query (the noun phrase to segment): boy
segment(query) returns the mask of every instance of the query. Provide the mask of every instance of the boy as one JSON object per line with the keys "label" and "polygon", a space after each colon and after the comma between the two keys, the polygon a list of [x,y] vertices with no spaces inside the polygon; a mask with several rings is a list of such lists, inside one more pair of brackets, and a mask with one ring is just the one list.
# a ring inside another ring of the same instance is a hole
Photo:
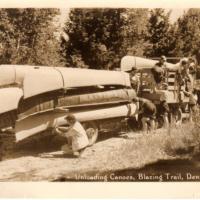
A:
{"label": "boy", "polygon": [[141,98],[138,98],[139,104],[139,115],[140,113],[142,117],[141,122],[142,120],[142,128],[144,132],[147,132],[148,130],[148,123],[150,126],[149,128],[150,130],[151,131],[155,130],[155,125],[156,111],[156,107],[154,103],[149,100]]}
{"label": "boy", "polygon": [[56,132],[62,136],[66,137],[68,141],[68,143],[62,146],[61,149],[62,150],[64,154],[71,154],[77,157],[81,156],[81,155],[86,147],[89,145],[89,141],[86,132],[83,127],[76,119],[74,115],[70,114],[68,114],[65,118],[66,122],[67,120],[68,127],[64,126],[57,127],[55,128]]}
{"label": "boy", "polygon": [[195,114],[197,110],[197,104],[198,98],[195,88],[191,94],[191,92],[183,91],[185,95],[189,97],[189,121],[192,122],[193,122],[193,119],[192,119]]}
{"label": "boy", "polygon": [[139,91],[140,84],[140,80],[138,74],[137,73],[138,71],[136,67],[131,67],[133,68],[129,71],[126,72],[129,72],[130,76],[130,80],[132,88],[135,89],[136,93],[140,92]]}

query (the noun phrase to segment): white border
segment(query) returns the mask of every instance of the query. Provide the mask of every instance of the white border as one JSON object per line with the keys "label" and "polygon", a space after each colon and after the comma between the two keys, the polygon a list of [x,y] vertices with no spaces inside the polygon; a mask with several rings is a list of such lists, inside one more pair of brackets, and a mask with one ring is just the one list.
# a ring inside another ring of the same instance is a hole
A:
{"label": "white border", "polygon": [[52,0],[1,0],[0,3],[0,7],[11,8],[27,7],[42,8],[42,7],[49,8],[59,8],[80,7],[84,8],[89,7],[110,7],[114,8],[123,7],[128,8],[132,7],[137,8],[153,8],[157,7],[168,8],[182,8],[180,9],[187,8],[200,8],[200,1],[196,0],[103,0]]}
{"label": "white border", "polygon": [[[142,198],[173,198],[200,198],[200,183],[174,183],[140,183],[142,182],[134,183],[94,183],[96,182],[88,183],[73,183],[67,182],[63,183],[25,182],[2,182],[0,185],[0,198],[74,198]],[[196,0],[105,0],[107,1],[99,0],[11,0],[0,0],[0,8],[25,8],[29,7],[40,8],[58,8],[81,7],[83,8],[88,7],[114,7],[112,8],[122,7],[131,8],[129,7],[140,8],[155,8],[155,7],[183,9],[184,8],[200,8],[200,1]]]}
{"label": "white border", "polygon": [[40,182],[28,183],[13,183],[0,183],[0,197],[3,198],[102,198],[113,198],[117,199],[132,198],[166,198],[200,198],[200,183],[140,183],[103,183],[94,183],[96,182],[88,183],[71,183],[67,182],[63,183],[44,183]]}

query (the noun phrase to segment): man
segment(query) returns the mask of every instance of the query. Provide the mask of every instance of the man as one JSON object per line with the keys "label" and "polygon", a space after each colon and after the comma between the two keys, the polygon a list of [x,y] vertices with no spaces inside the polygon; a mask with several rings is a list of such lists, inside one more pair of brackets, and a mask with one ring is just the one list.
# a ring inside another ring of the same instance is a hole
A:
{"label": "man", "polygon": [[68,143],[62,146],[61,149],[62,150],[64,154],[71,154],[77,157],[81,156],[81,155],[86,147],[89,145],[89,141],[86,132],[83,127],[76,119],[74,115],[70,114],[68,114],[65,118],[66,121],[68,125],[68,127],[64,126],[60,126],[55,128],[55,131],[62,136],[66,137],[68,141]]}
{"label": "man", "polygon": [[182,58],[179,64],[178,73],[178,81],[180,86],[184,86],[183,85],[185,86],[185,90],[191,92],[193,89],[193,82],[194,82],[192,77],[190,73],[189,72],[189,62],[187,58],[183,58],[183,60]]}
{"label": "man", "polygon": [[147,133],[149,129],[151,131],[155,130],[155,126],[156,110],[156,106],[149,100],[142,98],[137,98],[137,101],[139,101],[139,113],[137,113],[141,115],[142,129],[145,132],[143,133]]}
{"label": "man", "polygon": [[189,73],[194,75],[196,72],[196,61],[193,57],[189,57],[188,59],[189,65]]}
{"label": "man", "polygon": [[130,80],[132,88],[135,89],[136,93],[138,93],[139,92],[140,82],[139,76],[137,74],[138,71],[136,67],[131,67],[133,68],[129,71],[128,71],[130,75]]}
{"label": "man", "polygon": [[179,68],[179,72],[183,75],[181,76],[185,76],[189,74],[189,62],[187,58],[183,58],[180,62]]}
{"label": "man", "polygon": [[152,69],[152,71],[156,84],[157,84],[157,88],[163,89],[159,87],[162,87],[164,80],[165,82],[166,71],[167,67],[166,69],[166,58],[165,56],[161,56],[159,62],[158,61]]}
{"label": "man", "polygon": [[160,103],[157,108],[157,112],[158,116],[162,118],[163,122],[163,126],[164,128],[168,128],[169,126],[168,113],[169,115],[169,106],[166,100],[166,98],[163,94],[163,96],[161,96],[160,101]]}
{"label": "man", "polygon": [[162,68],[166,68],[166,60],[167,60],[165,56],[163,54],[160,58],[159,63],[158,61],[155,65]]}
{"label": "man", "polygon": [[197,92],[194,88],[193,92],[191,92],[183,91],[185,95],[189,97],[189,121],[192,122],[193,122],[193,117],[196,113],[197,109],[197,103],[198,99]]}
{"label": "man", "polygon": [[188,66],[189,70],[189,74],[191,82],[190,86],[191,84],[191,90],[193,90],[194,84],[194,80],[196,79],[197,65],[195,58],[191,57],[190,56],[188,60],[189,62]]}

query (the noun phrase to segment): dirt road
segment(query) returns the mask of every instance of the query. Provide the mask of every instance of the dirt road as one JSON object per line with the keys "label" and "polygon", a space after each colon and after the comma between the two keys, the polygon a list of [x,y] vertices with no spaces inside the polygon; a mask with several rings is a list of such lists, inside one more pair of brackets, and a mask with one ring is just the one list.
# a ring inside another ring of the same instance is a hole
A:
{"label": "dirt road", "polygon": [[[88,173],[93,172],[100,173],[104,171],[112,170],[116,170],[130,168],[138,168],[143,166],[149,163],[155,162],[160,159],[169,159],[170,157],[165,154],[165,152],[151,148],[153,152],[152,157],[145,153],[146,149],[144,147],[144,151],[138,151],[139,148],[142,147],[144,142],[148,140],[153,142],[156,138],[160,138],[159,134],[150,135],[143,137],[143,135],[138,133],[129,133],[124,136],[113,137],[96,143],[96,144],[91,147],[87,148],[81,158],[64,158],[61,151],[51,152],[49,155],[52,157],[42,157],[38,154],[26,154],[26,155],[15,152],[15,156],[17,158],[5,160],[0,163],[0,181],[53,181],[64,177],[67,179],[75,178],[80,174]],[[127,155],[123,155],[125,153],[128,151]]]}
{"label": "dirt road", "polygon": [[[0,181],[47,181],[66,180],[64,181],[73,180],[80,181],[91,180],[87,177],[82,180],[81,176],[92,176],[104,174],[108,172],[135,170],[141,169],[145,166],[161,161],[167,161],[179,159],[190,159],[195,154],[200,152],[200,145],[199,127],[189,126],[189,124],[185,124],[174,129],[166,130],[158,129],[155,133],[149,134],[144,134],[140,132],[130,132],[123,135],[108,135],[104,138],[98,138],[101,140],[85,150],[81,158],[67,158],[63,156],[59,146],[55,152],[55,148],[39,150],[34,142],[28,151],[22,147],[23,151],[15,151],[9,159],[0,162]],[[43,147],[46,140],[39,140],[39,141]],[[46,151],[48,156],[42,156],[39,154]],[[55,147],[50,139],[47,143]],[[96,179],[94,180],[98,181],[100,180]]]}

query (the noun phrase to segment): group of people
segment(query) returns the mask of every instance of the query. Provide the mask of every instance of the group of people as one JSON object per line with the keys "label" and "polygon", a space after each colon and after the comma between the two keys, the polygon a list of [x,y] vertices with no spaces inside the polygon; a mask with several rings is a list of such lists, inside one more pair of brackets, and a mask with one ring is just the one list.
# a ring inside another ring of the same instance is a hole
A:
{"label": "group of people", "polygon": [[167,103],[165,98],[161,98],[161,100],[160,104],[156,106],[153,102],[147,99],[138,97],[133,99],[134,102],[138,102],[139,103],[138,117],[138,122],[139,120],[141,121],[142,129],[143,133],[146,133],[151,132],[155,130],[157,126],[156,125],[156,119],[160,118],[158,117],[162,118],[163,123],[163,127],[167,128],[169,125],[168,115],[169,111],[169,107]]}
{"label": "group of people", "polygon": [[[83,126],[77,120],[75,116],[69,113],[65,118],[66,122],[66,126],[60,126],[55,128],[56,132],[67,139],[67,143],[61,147],[62,152],[67,155],[71,154],[76,157],[80,157],[85,149],[85,148],[89,146],[89,141],[88,136]],[[132,100],[137,103],[139,108],[138,112],[138,116],[140,116],[141,123],[142,125],[142,129],[144,133],[155,130],[156,124],[155,122],[158,117],[162,117],[164,127],[169,127],[168,115],[170,111],[165,96],[160,99],[160,104],[156,106],[153,102],[148,99],[137,97]],[[192,114],[196,111],[197,97],[196,90],[192,89],[193,87],[193,80],[191,75],[195,69],[194,64],[194,60],[190,58],[189,59],[183,58],[179,63],[174,66],[177,67],[177,73],[180,79],[179,82],[180,86],[184,85],[186,89],[182,89],[184,94],[189,97],[189,104],[190,116],[189,118],[192,122]],[[161,56],[160,60],[155,65],[152,69],[152,73],[154,77],[156,83],[158,88],[161,85],[165,84],[165,80],[167,71],[166,58],[165,56]],[[131,83],[133,88],[135,88],[137,93],[139,90],[139,85],[140,79],[137,73],[137,68],[133,68],[129,71],[130,73]],[[190,82],[190,88],[188,83],[186,82]]]}
{"label": "group of people", "polygon": [[[198,100],[197,92],[194,87],[195,61],[192,57],[188,58],[184,58],[180,60],[180,62],[174,65],[172,70],[176,71],[177,87],[178,92],[182,91],[185,96],[189,97],[189,121],[192,122],[193,115],[196,111],[197,100]],[[155,129],[155,118],[161,117],[163,121],[163,127],[169,127],[169,122],[168,118],[170,110],[164,95],[160,100],[160,102],[157,106],[151,101],[147,99],[141,98],[136,98],[140,106],[139,114],[141,115],[142,128],[144,132],[150,131]],[[154,91],[159,90],[167,89],[168,84],[167,79],[168,73],[167,60],[165,56],[161,56],[160,59],[151,70],[155,82]],[[140,84],[140,79],[137,73],[139,71],[134,67],[129,71],[131,84],[138,94]],[[179,101],[181,104],[181,97]]]}

